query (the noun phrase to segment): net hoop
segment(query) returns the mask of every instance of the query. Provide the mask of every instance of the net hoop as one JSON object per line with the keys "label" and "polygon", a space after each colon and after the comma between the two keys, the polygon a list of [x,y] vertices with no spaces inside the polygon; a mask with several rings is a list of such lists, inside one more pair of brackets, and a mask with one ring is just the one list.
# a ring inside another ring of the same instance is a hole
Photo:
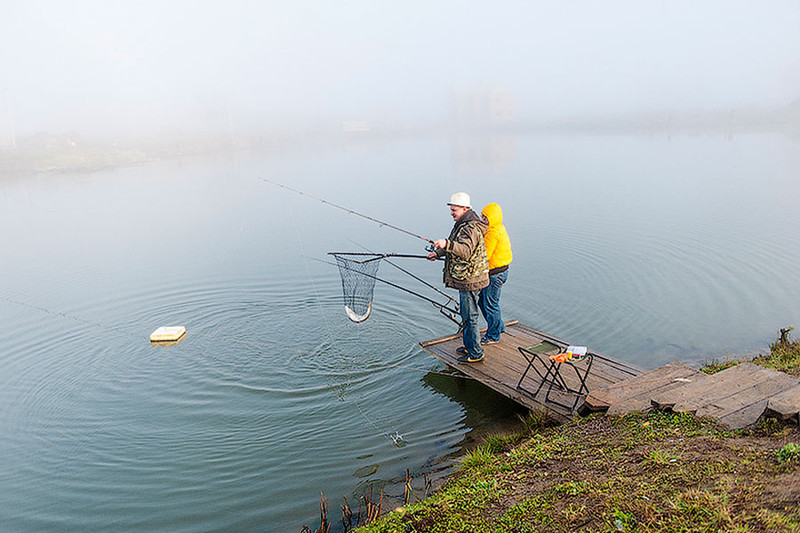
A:
{"label": "net hoop", "polygon": [[333,254],[337,262],[341,276],[343,300],[346,315],[352,322],[359,323],[365,321],[370,316],[372,309],[372,301],[377,272],[380,261],[360,261],[345,256],[350,254],[337,253]]}

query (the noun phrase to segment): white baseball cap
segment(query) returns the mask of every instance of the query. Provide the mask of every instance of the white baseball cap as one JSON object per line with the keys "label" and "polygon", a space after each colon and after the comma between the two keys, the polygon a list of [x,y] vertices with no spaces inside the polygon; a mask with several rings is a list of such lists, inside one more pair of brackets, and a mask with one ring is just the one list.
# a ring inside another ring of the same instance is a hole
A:
{"label": "white baseball cap", "polygon": [[461,192],[457,192],[452,195],[447,205],[459,206],[462,207],[471,208],[471,204],[470,197],[467,193]]}

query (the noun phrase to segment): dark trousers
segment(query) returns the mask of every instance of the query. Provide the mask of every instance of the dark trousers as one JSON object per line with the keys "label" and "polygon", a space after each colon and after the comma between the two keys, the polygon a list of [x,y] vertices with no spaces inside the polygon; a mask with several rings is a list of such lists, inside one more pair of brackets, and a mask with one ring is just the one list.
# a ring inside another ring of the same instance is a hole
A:
{"label": "dark trousers", "polygon": [[463,324],[463,344],[469,355],[478,358],[483,355],[483,349],[480,343],[479,332],[479,305],[480,289],[473,291],[459,291],[459,309]]}

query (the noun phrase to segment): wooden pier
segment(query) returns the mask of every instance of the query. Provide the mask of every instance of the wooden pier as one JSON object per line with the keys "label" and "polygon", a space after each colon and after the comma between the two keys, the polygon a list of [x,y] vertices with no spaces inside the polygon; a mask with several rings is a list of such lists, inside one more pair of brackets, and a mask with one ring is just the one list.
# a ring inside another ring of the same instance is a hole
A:
{"label": "wooden pier", "polygon": [[[589,350],[590,358],[580,358],[561,364],[558,369],[559,378],[555,380],[549,357],[565,350],[570,343],[515,321],[508,323],[499,343],[484,346],[485,359],[477,363],[459,363],[456,349],[462,345],[462,336],[458,334],[422,342],[421,347],[448,365],[529,409],[546,411],[559,420],[568,420],[573,414],[602,411],[615,415],[652,409],[689,413],[713,418],[735,430],[753,425],[764,415],[800,424],[800,378],[748,363],[742,363],[710,376],[676,361],[648,371]],[[519,348],[534,347],[539,356],[522,355]],[[536,369],[525,372],[531,361]],[[566,385],[566,393],[558,383]]]}
{"label": "wooden pier", "polygon": [[[552,353],[565,349],[570,343],[516,321],[506,322],[506,330],[501,336],[499,343],[484,346],[485,359],[478,363],[459,363],[456,349],[462,345],[461,333],[419,343],[422,348],[449,366],[478,381],[527,408],[547,411],[560,420],[567,420],[575,412],[563,404],[569,405],[575,400],[575,394],[562,392],[557,387],[552,389],[547,402],[547,386],[542,387],[538,394],[533,394],[541,382],[540,376],[533,371],[528,372],[520,388],[516,386],[529,363],[519,351],[517,347],[528,347],[547,342],[555,346]],[[586,377],[586,385],[590,391],[614,385],[642,373],[643,369],[625,362],[618,361],[590,350],[593,360],[590,371]],[[563,371],[562,376],[570,388],[578,389],[580,379],[572,371]],[[538,370],[545,372],[545,368],[540,365]]]}

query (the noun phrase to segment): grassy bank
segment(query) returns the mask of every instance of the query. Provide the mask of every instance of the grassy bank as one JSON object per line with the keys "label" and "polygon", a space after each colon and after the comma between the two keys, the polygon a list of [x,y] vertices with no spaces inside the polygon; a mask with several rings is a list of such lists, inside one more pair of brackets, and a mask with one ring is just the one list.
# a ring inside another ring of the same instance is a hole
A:
{"label": "grassy bank", "polygon": [[685,415],[658,413],[638,413],[619,418],[600,416],[579,418],[558,427],[541,430],[512,448],[496,452],[484,446],[465,456],[461,470],[444,488],[422,502],[393,511],[365,527],[360,532],[522,532],[551,531],[800,531],[800,448],[797,428],[766,425],[751,433],[729,432],[713,423]]}
{"label": "grassy bank", "polygon": [[[443,488],[424,500],[392,511],[356,531],[361,533],[400,532],[659,531],[800,531],[800,432],[796,424],[784,425],[768,419],[749,431],[730,431],[711,421],[680,414],[654,412],[631,414],[623,417],[591,416],[552,428],[541,415],[532,414],[519,434],[493,437],[463,458],[461,469]],[[800,343],[788,340],[788,332],[771,346],[770,353],[750,361],[800,375]],[[740,362],[727,361],[708,364],[708,372]]]}

